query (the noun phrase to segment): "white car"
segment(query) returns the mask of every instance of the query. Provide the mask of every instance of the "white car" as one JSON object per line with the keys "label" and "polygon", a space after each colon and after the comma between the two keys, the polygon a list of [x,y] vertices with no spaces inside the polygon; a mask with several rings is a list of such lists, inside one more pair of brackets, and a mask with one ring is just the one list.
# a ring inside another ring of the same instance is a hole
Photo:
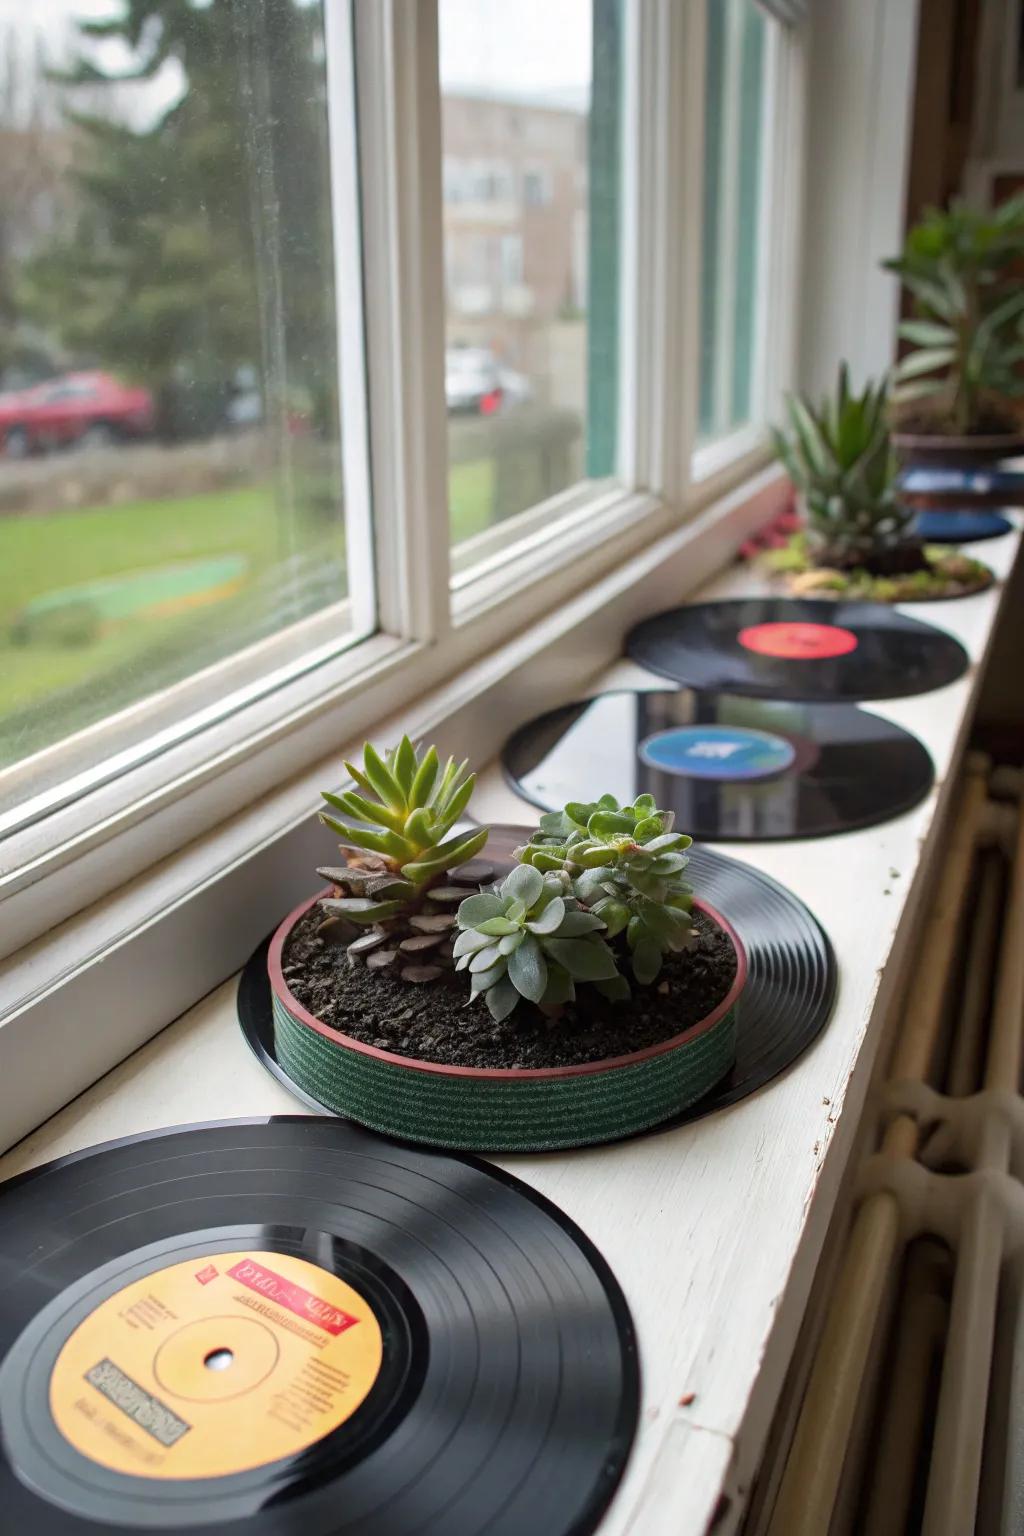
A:
{"label": "white car", "polygon": [[492,351],[486,348],[464,346],[447,348],[445,360],[445,387],[447,407],[450,414],[491,415],[513,403],[529,399],[530,389],[527,379],[502,365]]}

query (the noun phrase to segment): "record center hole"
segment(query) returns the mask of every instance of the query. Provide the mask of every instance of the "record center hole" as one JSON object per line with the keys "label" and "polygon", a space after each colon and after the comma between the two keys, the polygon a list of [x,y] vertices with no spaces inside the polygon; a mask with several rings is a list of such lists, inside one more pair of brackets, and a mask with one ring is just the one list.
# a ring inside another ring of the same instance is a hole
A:
{"label": "record center hole", "polygon": [[213,1371],[223,1371],[229,1369],[234,1362],[234,1354],[229,1348],[218,1348],[208,1352],[204,1358],[204,1366]]}

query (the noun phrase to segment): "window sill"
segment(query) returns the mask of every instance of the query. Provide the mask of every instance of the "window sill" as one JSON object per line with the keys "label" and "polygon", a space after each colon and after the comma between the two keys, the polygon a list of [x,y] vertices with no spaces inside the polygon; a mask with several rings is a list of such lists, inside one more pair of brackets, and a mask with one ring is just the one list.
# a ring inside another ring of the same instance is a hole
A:
{"label": "window sill", "polygon": [[[989,592],[928,614],[963,641],[975,665],[942,692],[869,706],[917,734],[937,764],[936,788],[924,803],[891,822],[840,838],[727,847],[728,852],[784,881],[825,922],[836,948],[842,984],[834,1016],[813,1049],[769,1088],[717,1115],[664,1134],[580,1152],[501,1160],[579,1222],[613,1267],[633,1313],[644,1374],[644,1410],[626,1476],[600,1526],[600,1536],[660,1536],[709,1529],[723,1499],[734,1527],[742,1515],[794,1345],[903,967],[912,952],[918,913],[946,827],[951,792],[1020,536],[986,546],[985,556],[1004,580]],[[303,1113],[300,1106],[252,1059],[236,1028],[234,982],[227,983],[0,1163],[0,1178],[97,1141],[203,1118]],[[699,529],[681,530],[633,562],[627,585],[585,615],[559,615],[567,657],[550,652],[550,631],[539,637],[541,650],[519,649],[519,670],[543,653],[553,675],[536,667],[525,687],[513,673],[476,692],[472,708],[451,700],[447,744],[489,754],[526,712],[608,685],[664,686],[626,661],[605,670],[628,620],[700,585],[702,598],[734,596],[754,586],[749,571],[729,571],[702,585],[725,561],[751,505],[719,507]],[[242,865],[242,882],[215,891],[217,906],[244,891],[231,928],[256,927],[234,951],[238,962],[308,884],[323,836],[315,827],[306,844],[290,839],[267,864],[260,849]],[[167,933],[146,978],[170,1018],[178,972],[195,959]],[[488,820],[518,820],[530,815],[491,766],[484,774],[475,809]],[[132,996],[145,1003],[136,954]],[[307,823],[311,791],[307,781],[298,800]],[[583,658],[597,660],[597,673],[584,683]],[[104,1016],[74,1004],[73,1019]],[[232,956],[218,951],[221,978]]]}
{"label": "window sill", "polygon": [[763,424],[747,424],[728,435],[696,446],[691,459],[691,480],[688,498],[688,505],[700,506],[725,494],[745,478],[773,460],[774,455],[768,434]]}
{"label": "window sill", "polygon": [[510,550],[517,551],[525,542],[534,545],[537,536],[550,538],[563,526],[576,526],[579,511],[627,499],[623,489],[611,481],[586,481],[493,526],[453,547],[451,584],[453,592],[463,591],[496,567]]}

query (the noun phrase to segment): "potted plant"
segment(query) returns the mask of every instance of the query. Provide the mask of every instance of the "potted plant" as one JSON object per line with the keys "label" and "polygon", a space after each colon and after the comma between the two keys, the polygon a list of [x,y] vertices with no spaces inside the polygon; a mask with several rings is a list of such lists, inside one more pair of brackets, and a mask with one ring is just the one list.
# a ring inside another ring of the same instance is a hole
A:
{"label": "potted plant", "polygon": [[1023,392],[1017,364],[1024,358],[1021,331],[1024,297],[1020,266],[1024,253],[1024,194],[1019,194],[992,211],[977,211],[956,200],[948,210],[931,209],[909,232],[902,255],[883,264],[898,276],[913,298],[915,314],[900,325],[898,334],[912,346],[897,368],[895,448],[908,461],[970,466],[1024,452],[1024,434],[1007,401]]}
{"label": "potted plant", "polygon": [[501,881],[489,884],[477,859],[488,829],[455,833],[453,816],[464,813],[474,780],[450,762],[442,771],[433,748],[420,757],[406,739],[383,758],[367,746],[362,770],[346,765],[357,788],[325,799],[346,818],[321,817],[343,840],[344,863],[319,871],[332,885],[291,913],[273,938],[269,958],[277,1057],[291,1077],[323,1105],[381,1132],[440,1146],[482,1150],[539,1150],[599,1142],[659,1124],[703,1096],[729,1069],[735,1052],[735,1005],[747,977],[743,947],[725,918],[693,894],[682,879],[689,841],[647,795],[622,808],[611,796],[546,816]]}
{"label": "potted plant", "polygon": [[847,366],[842,364],[835,393],[817,409],[803,396],[788,398],[789,434],[773,430],[776,451],[803,500],[806,527],[763,556],[764,567],[786,578],[790,590],[797,595],[899,602],[967,595],[988,585],[993,578],[987,566],[947,547],[929,548],[911,532],[915,512],[899,501],[898,468],[887,424],[887,385],[867,383],[860,395],[850,389]]}

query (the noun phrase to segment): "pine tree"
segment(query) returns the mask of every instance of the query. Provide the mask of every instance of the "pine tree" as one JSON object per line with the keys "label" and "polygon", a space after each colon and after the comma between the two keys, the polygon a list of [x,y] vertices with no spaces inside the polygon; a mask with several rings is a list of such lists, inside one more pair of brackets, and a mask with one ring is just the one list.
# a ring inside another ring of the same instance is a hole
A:
{"label": "pine tree", "polygon": [[64,78],[70,104],[78,87],[88,86],[91,102],[127,77],[103,71],[91,44],[116,39],[129,48],[135,61],[127,79],[152,80],[170,63],[182,73],[182,96],[156,122],[143,127],[98,112],[74,113],[76,213],[72,226],[28,267],[25,294],[31,309],[81,362],[95,361],[164,393],[213,401],[214,415],[233,375],[243,364],[259,369],[267,402],[298,389],[315,402],[321,419],[332,419],[335,383],[333,278],[321,5],[289,0],[127,0],[121,18],[79,24],[82,56]]}

